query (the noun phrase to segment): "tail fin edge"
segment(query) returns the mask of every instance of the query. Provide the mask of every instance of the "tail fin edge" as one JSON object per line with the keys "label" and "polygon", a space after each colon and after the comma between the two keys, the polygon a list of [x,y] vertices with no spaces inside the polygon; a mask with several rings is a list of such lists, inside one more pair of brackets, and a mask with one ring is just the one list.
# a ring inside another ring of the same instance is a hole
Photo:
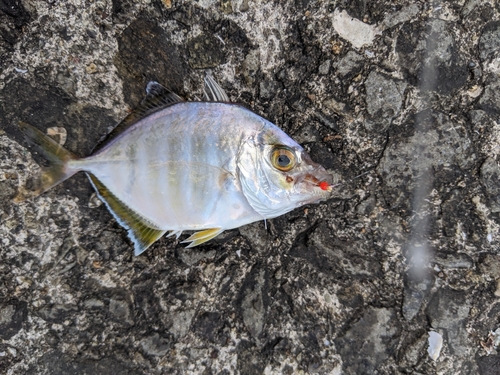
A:
{"label": "tail fin edge", "polygon": [[52,165],[41,170],[36,188],[31,190],[23,186],[19,188],[18,193],[14,198],[14,202],[18,203],[35,197],[43,193],[67,179],[79,171],[78,169],[68,168],[68,162],[72,160],[78,160],[77,156],[63,147],[54,140],[33,126],[24,122],[19,122],[19,127],[29,141],[34,144],[37,149]]}

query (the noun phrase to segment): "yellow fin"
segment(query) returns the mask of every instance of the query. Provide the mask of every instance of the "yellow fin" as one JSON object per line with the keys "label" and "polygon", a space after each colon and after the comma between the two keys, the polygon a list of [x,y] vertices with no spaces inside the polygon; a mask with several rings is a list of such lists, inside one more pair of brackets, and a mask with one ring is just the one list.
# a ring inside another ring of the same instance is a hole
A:
{"label": "yellow fin", "polygon": [[185,248],[190,248],[196,246],[197,246],[208,241],[212,239],[224,231],[224,229],[218,228],[211,228],[213,229],[208,229],[201,231],[199,231],[193,234],[188,238],[181,243],[183,243],[192,242]]}
{"label": "yellow fin", "polygon": [[134,253],[136,256],[142,253],[157,240],[163,236],[166,231],[158,228],[134,211],[128,207],[116,197],[93,175],[88,173],[89,178],[99,196],[119,223],[128,230],[128,234],[134,245]]}

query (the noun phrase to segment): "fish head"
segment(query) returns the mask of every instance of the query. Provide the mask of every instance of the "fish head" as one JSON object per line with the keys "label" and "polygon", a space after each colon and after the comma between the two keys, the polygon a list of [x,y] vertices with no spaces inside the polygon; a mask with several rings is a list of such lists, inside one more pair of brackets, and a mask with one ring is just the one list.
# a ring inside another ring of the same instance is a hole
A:
{"label": "fish head", "polygon": [[309,155],[300,145],[279,129],[274,126],[267,133],[254,138],[243,146],[238,163],[240,181],[243,193],[252,207],[265,218],[273,218],[306,204],[318,202],[331,196],[333,178],[322,166],[312,161]]}

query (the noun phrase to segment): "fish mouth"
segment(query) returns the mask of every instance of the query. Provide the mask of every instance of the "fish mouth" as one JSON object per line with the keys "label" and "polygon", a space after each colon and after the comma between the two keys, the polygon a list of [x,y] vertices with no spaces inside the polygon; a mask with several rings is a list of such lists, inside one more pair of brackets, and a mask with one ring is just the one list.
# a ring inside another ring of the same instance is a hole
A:
{"label": "fish mouth", "polygon": [[316,169],[310,173],[306,173],[303,177],[300,182],[301,182],[307,186],[312,187],[316,187],[322,190],[329,192],[333,191],[332,181],[333,183],[333,177],[324,170],[325,169],[321,167]]}

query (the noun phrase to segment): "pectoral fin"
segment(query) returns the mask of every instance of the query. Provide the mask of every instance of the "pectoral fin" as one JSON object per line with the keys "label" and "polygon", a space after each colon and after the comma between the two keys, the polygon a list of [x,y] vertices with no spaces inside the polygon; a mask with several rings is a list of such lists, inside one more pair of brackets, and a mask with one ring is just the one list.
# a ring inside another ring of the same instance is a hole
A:
{"label": "pectoral fin", "polygon": [[117,221],[128,230],[128,236],[134,244],[134,253],[136,256],[141,254],[150,246],[161,237],[163,236],[166,231],[155,227],[155,226],[140,215],[128,207],[116,197],[93,175],[88,173],[89,178],[100,198],[106,205]]}
{"label": "pectoral fin", "polygon": [[224,229],[218,228],[211,228],[213,229],[208,229],[201,231],[199,231],[193,234],[188,238],[181,243],[185,243],[190,242],[190,244],[185,248],[190,248],[196,246],[197,246],[208,241],[212,239],[224,231]]}

